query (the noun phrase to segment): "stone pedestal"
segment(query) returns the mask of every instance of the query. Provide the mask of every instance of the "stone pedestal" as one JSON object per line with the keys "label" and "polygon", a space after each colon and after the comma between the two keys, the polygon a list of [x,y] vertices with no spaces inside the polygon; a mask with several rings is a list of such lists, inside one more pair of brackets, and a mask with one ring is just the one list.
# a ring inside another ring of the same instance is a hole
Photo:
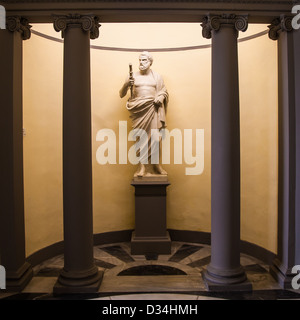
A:
{"label": "stone pedestal", "polygon": [[135,230],[132,235],[131,244],[131,254],[135,255],[146,254],[171,254],[171,240],[169,234],[166,229],[166,189],[170,184],[166,176],[157,175],[156,179],[152,174],[152,176],[140,178],[134,178],[131,185],[135,187]]}

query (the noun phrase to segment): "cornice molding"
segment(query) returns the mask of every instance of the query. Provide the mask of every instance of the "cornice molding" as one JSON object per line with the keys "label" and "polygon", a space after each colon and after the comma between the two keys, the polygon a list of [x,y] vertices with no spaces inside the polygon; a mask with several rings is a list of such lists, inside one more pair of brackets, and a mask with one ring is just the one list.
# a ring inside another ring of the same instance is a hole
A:
{"label": "cornice molding", "polygon": [[76,13],[83,15],[91,14],[101,17],[101,22],[106,23],[117,22],[115,23],[132,22],[191,22],[200,23],[207,14],[221,15],[224,13],[233,13],[237,15],[249,15],[249,23],[265,23],[270,24],[272,20],[281,15],[290,15],[293,5],[300,2],[300,0],[194,0],[145,0],[141,1],[137,0],[51,0],[0,0],[0,4],[4,6],[8,15],[22,16],[28,19],[32,23],[53,23],[53,15],[66,15]]}
{"label": "cornice molding", "polygon": [[248,17],[246,16],[237,16],[233,14],[228,14],[230,15],[223,14],[225,15],[216,16],[212,16],[210,15],[206,16],[201,24],[202,28],[202,34],[204,38],[210,39],[212,36],[212,31],[219,31],[222,25],[232,25],[237,31],[241,31],[243,32],[247,30],[248,26]]}
{"label": "cornice molding", "polygon": [[64,32],[68,27],[76,25],[81,27],[83,31],[89,31],[90,33],[90,37],[91,39],[95,39],[99,37],[99,27],[101,26],[99,22],[99,18],[97,16],[89,15],[69,14],[71,15],[61,16],[55,16],[54,19],[54,29],[58,32],[62,31],[62,37],[64,37]]}
{"label": "cornice molding", "polygon": [[[292,4],[299,2],[298,0],[143,0],[143,2],[156,3],[158,2],[163,3],[221,3],[226,3],[251,4]],[[85,3],[110,3],[108,2],[115,3],[127,3],[142,2],[139,0],[51,0],[53,1],[47,0],[1,0],[0,3],[47,3],[51,2],[60,3],[80,3],[78,2]]]}
{"label": "cornice molding", "polygon": [[30,39],[31,35],[31,30],[29,29],[33,26],[29,25],[29,24],[27,19],[21,17],[15,16],[8,16],[6,19],[6,24],[7,30],[9,30],[11,32],[18,32],[20,33],[23,40],[27,40]]}
{"label": "cornice molding", "polygon": [[292,25],[292,17],[286,16],[285,17],[284,15],[279,18],[274,19],[271,24],[271,25],[268,26],[269,30],[269,32],[268,34],[270,39],[274,40],[278,40],[280,32],[284,31],[285,32],[289,32],[293,30]]}

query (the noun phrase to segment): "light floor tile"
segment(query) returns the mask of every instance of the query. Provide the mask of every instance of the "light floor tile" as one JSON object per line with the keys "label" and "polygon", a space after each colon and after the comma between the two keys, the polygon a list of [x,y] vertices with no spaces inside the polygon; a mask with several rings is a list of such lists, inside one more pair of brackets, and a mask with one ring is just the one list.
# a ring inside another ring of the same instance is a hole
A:
{"label": "light floor tile", "polygon": [[194,295],[174,294],[168,294],[170,293],[164,294],[155,293],[151,294],[137,294],[125,295],[111,296],[111,300],[197,300],[198,296]]}
{"label": "light floor tile", "polygon": [[51,292],[53,291],[53,287],[57,280],[57,277],[33,277],[29,284],[24,288],[23,292],[28,293],[46,293]]}
{"label": "light floor tile", "polygon": [[205,290],[205,288],[201,275],[183,276],[137,276],[107,277],[106,278],[104,274],[104,278],[99,290],[99,292],[106,292],[104,293],[113,292],[154,292],[152,291],[159,292],[189,292],[194,291]]}

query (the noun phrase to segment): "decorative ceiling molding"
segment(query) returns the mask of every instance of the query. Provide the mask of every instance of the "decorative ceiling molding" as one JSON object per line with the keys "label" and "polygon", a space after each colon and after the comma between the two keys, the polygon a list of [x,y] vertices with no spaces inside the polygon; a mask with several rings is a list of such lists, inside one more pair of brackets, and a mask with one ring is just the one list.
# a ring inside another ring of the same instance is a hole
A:
{"label": "decorative ceiling molding", "polygon": [[0,0],[0,2],[6,9],[8,15],[23,16],[31,23],[53,22],[53,15],[81,14],[80,15],[92,14],[99,17],[101,22],[201,22],[203,18],[209,14],[216,15],[228,14],[243,15],[249,15],[249,23],[270,23],[281,15],[291,15],[291,11],[294,4],[299,3],[300,0],[194,0],[144,0],[142,1],[134,0],[36,0]]}
{"label": "decorative ceiling molding", "polygon": [[49,2],[56,3],[95,3],[128,3],[132,2],[139,3],[143,2],[156,3],[219,3],[242,4],[290,4],[292,5],[300,1],[295,0],[142,0],[144,1],[138,0],[51,0],[53,1],[47,0],[1,0],[0,3],[14,4],[25,3],[51,3]]}

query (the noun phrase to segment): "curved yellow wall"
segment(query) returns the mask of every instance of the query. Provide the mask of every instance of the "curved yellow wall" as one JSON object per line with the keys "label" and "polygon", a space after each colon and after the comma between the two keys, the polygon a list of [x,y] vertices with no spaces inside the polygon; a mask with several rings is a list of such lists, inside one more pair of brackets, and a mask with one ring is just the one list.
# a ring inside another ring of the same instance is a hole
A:
{"label": "curved yellow wall", "polygon": [[63,235],[62,216],[62,95],[62,56],[63,50],[62,45],[41,39],[33,35],[31,39],[24,43],[23,102],[23,126],[25,130],[24,143],[24,181],[26,249],[28,255],[37,250],[61,240]]}
{"label": "curved yellow wall", "polygon": [[[24,126],[26,133],[24,144],[26,243],[27,255],[63,239],[62,214],[62,75],[63,45],[34,35],[29,41],[24,42]],[[277,81],[276,44],[266,36],[240,43],[239,47],[240,63],[240,80],[242,164],[242,210],[241,233],[242,239],[259,245],[276,253],[277,193]],[[210,113],[211,53],[210,48],[203,49],[153,53],[154,59],[153,69],[163,75],[170,97],[167,118],[169,131],[177,127],[183,133],[185,129],[192,129],[195,137],[195,129],[204,129],[204,172],[197,176],[185,175],[187,164],[175,165],[171,148],[171,164],[163,166],[168,172],[171,184],[168,189],[167,208],[167,227],[173,229],[210,232]],[[128,121],[128,132],[131,124],[125,105],[127,98],[120,99],[118,93],[128,72],[128,63],[132,61],[134,70],[137,70],[138,53],[91,49],[92,79],[92,113],[94,220],[94,233],[134,229],[134,189],[130,184],[135,168],[132,164],[112,164],[100,165],[96,160],[96,151],[102,142],[96,141],[96,133],[103,128],[114,129],[118,139],[119,121]],[[202,45],[211,43],[201,37],[201,27],[197,24],[104,24],[100,29],[100,38],[91,42],[92,45],[128,48],[169,48]],[[34,25],[32,29],[60,38],[50,25]],[[264,30],[266,26],[252,25],[242,37]],[[117,138],[117,160],[118,156],[118,142]]]}
{"label": "curved yellow wall", "polygon": [[255,243],[273,252],[277,252],[277,196],[278,138],[278,116],[277,85],[277,49],[276,42],[269,39],[267,35],[250,41],[241,43],[239,48],[240,62],[240,87],[241,125],[241,208],[242,212],[241,221],[241,235],[242,239]]}

